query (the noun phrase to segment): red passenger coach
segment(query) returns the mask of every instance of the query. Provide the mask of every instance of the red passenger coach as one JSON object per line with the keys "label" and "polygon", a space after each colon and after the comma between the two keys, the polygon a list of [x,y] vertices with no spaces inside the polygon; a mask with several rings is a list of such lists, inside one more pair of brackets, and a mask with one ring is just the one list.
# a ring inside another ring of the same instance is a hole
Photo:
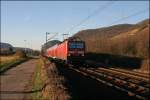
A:
{"label": "red passenger coach", "polygon": [[62,43],[58,44],[55,45],[47,49],[47,56],[53,58],[61,60],[67,62],[65,63],[69,63],[73,64],[75,63],[78,64],[76,63],[80,64],[83,63],[85,52],[85,42],[80,39],[76,37],[72,37],[74,38],[70,38],[63,41]]}

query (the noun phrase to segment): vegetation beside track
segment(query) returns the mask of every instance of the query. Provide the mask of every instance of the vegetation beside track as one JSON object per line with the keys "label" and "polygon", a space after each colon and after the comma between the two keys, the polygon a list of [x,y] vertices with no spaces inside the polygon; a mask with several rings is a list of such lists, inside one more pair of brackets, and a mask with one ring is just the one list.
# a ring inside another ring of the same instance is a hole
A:
{"label": "vegetation beside track", "polygon": [[0,56],[0,73],[2,73],[15,66],[29,59],[30,58],[27,58],[25,54],[21,51],[17,51],[14,55],[4,56]]}
{"label": "vegetation beside track", "polygon": [[[56,65],[56,63],[51,62],[47,60],[45,63],[46,65],[48,76],[49,82],[49,86],[48,84],[47,90],[50,90],[50,100],[52,99],[53,100],[70,100],[71,98],[70,93],[69,95],[68,88],[66,86],[67,81],[66,78],[61,74],[63,73],[60,73]],[[60,66],[63,67],[63,66],[64,65]]]}
{"label": "vegetation beside track", "polygon": [[11,68],[12,67],[13,67],[27,60],[26,58],[21,58],[19,59],[15,59],[1,64],[0,67],[0,73],[2,73]]}
{"label": "vegetation beside track", "polygon": [[42,93],[42,91],[44,88],[45,83],[47,79],[46,73],[43,73],[43,71],[42,67],[44,66],[44,61],[43,63],[42,59],[39,59],[39,61],[37,63],[36,69],[33,77],[32,88],[33,94],[32,92],[31,96],[33,100],[38,100],[36,99],[41,100],[48,99],[48,97],[44,97]]}
{"label": "vegetation beside track", "polygon": [[40,58],[37,64],[36,70],[33,77],[33,84],[32,89],[33,93],[31,95],[32,99],[35,100],[39,99],[42,100],[69,100],[70,97],[66,90],[66,87],[65,89],[64,84],[65,80],[63,76],[60,76],[58,71],[54,63],[50,63],[47,59],[43,58],[41,60]]}

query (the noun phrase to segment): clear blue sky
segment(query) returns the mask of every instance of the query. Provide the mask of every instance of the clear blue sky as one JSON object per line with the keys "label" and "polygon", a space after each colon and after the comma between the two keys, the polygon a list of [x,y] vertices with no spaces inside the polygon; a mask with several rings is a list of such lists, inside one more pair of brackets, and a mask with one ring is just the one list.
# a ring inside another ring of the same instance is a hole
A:
{"label": "clear blue sky", "polygon": [[[84,19],[90,14],[94,12],[95,10],[111,1],[56,1],[2,1],[1,4],[1,41],[4,42],[12,44],[13,46],[22,47],[26,46],[27,47],[35,49],[40,49],[41,45],[45,42],[45,33],[48,32],[57,32],[60,34],[55,38],[57,38],[62,41],[62,36],[61,34],[67,33],[69,29],[73,26],[77,24]],[[96,14],[96,15],[88,19],[86,22],[70,31],[70,36],[75,33],[81,30],[85,29],[89,29],[98,28],[111,25],[110,23],[111,23],[122,18],[133,14],[149,7],[149,5],[148,1],[115,1],[114,3]],[[148,10],[145,12],[118,22],[113,24],[130,23],[136,23],[143,20],[144,19],[149,18],[149,12]],[[28,40],[25,44],[24,40]]]}

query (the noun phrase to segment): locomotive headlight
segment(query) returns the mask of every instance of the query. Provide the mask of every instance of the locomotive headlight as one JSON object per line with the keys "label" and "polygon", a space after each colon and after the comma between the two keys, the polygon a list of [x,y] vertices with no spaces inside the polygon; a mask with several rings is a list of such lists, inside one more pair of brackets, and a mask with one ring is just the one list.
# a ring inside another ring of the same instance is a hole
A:
{"label": "locomotive headlight", "polygon": [[81,55],[84,56],[84,54]]}

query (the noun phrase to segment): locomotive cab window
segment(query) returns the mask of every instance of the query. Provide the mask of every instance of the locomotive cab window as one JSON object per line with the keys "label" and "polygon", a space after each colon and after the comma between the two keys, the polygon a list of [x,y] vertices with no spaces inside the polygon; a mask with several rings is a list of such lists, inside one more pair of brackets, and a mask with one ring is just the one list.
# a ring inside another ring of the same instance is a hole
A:
{"label": "locomotive cab window", "polygon": [[71,42],[73,43],[69,43],[69,47],[70,49],[74,49],[75,48],[80,49],[84,48],[84,44],[83,43]]}

